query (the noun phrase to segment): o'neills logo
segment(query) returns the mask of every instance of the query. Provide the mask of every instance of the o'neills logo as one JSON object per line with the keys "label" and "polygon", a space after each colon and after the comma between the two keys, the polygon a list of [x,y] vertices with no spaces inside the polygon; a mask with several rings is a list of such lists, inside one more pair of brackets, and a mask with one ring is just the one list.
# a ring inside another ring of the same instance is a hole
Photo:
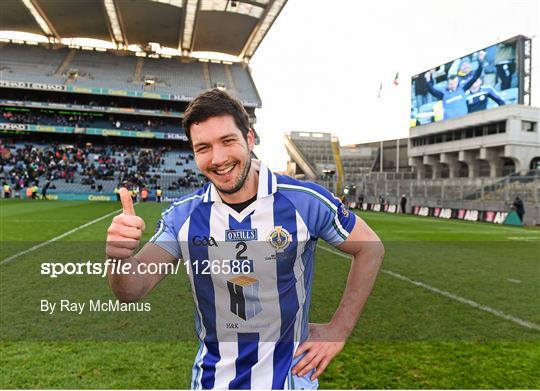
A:
{"label": "o'neills logo", "polygon": [[258,238],[257,229],[240,229],[236,230],[225,230],[225,242],[250,241],[257,240]]}

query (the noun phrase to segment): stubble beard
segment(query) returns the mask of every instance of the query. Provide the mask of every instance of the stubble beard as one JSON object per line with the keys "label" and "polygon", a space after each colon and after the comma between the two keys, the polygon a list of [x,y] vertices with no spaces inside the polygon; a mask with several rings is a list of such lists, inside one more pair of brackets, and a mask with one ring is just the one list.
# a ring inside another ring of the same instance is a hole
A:
{"label": "stubble beard", "polygon": [[212,182],[218,191],[225,194],[233,194],[239,191],[243,187],[245,183],[251,167],[251,159],[248,155],[247,161],[244,166],[244,168],[238,179],[236,184],[230,189],[226,189],[222,188],[216,184],[217,183]]}

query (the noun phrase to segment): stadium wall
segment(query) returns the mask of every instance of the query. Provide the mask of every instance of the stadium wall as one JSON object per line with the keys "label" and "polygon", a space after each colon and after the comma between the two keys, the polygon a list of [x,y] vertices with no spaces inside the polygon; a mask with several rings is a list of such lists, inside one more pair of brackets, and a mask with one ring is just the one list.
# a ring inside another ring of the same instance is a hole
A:
{"label": "stadium wall", "polygon": [[[465,201],[449,202],[442,205],[435,202],[427,202],[423,199],[417,198],[408,198],[406,208],[407,214],[415,214],[420,216],[439,217],[433,216],[432,209],[447,209],[452,211],[452,215],[447,218],[455,218],[463,220],[486,222],[482,217],[487,213],[495,213],[507,214],[512,211],[511,205],[503,202],[491,202]],[[540,204],[531,202],[524,202],[525,213],[523,224],[527,226],[536,226],[540,225]],[[380,204],[374,201],[363,203],[371,206],[362,209],[376,212],[397,213],[401,213],[399,203],[390,202],[389,204]],[[477,219],[470,219],[462,217],[458,217],[458,210],[469,211],[475,211],[479,214]],[[429,214],[415,213],[415,208],[426,208],[430,209]],[[352,201],[347,204],[354,208],[359,208],[360,203]]]}
{"label": "stadium wall", "polygon": [[357,182],[347,196],[347,202],[353,202],[382,203],[399,204],[401,197],[405,195],[409,212],[412,205],[466,209],[500,211],[508,211],[516,196],[520,197],[523,201],[525,206],[525,225],[540,225],[540,177],[538,171],[532,171],[526,176],[520,176],[514,175],[501,178],[465,178],[421,180],[385,180],[381,177],[377,180],[367,177],[361,182]]}

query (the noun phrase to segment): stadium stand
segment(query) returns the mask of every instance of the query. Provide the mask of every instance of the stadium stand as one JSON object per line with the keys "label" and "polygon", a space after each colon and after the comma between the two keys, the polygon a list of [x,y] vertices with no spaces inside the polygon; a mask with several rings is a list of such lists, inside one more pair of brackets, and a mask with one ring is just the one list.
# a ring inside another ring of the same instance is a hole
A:
{"label": "stadium stand", "polygon": [[65,78],[65,83],[86,87],[93,87],[97,86],[118,89],[132,90],[142,88],[131,83],[135,71],[136,57],[132,56],[124,56],[112,55],[108,53],[72,49],[74,54],[72,60],[63,66],[63,70],[62,74]]}
{"label": "stadium stand", "polygon": [[174,116],[180,118],[182,117],[182,112],[185,107],[185,102],[170,101],[124,97],[113,97],[105,95],[85,94],[71,94],[63,92],[33,90],[29,90],[14,88],[0,88],[0,104],[4,106],[35,107],[43,108],[52,106],[58,108],[84,110],[97,112],[102,111],[108,111],[128,113],[133,113],[137,111],[144,112],[149,115],[148,110],[153,111],[149,114],[158,115]]}
{"label": "stadium stand", "polygon": [[330,134],[320,133],[291,132],[291,139],[305,158],[309,160],[316,169],[318,177],[322,178],[325,172],[331,171],[336,172],[336,164],[334,158]]}
{"label": "stadium stand", "polygon": [[[63,47],[55,49],[40,45],[34,46],[14,44],[0,45],[0,80],[27,82],[34,82],[94,88],[120,89],[127,91],[148,91],[160,93],[171,94],[188,99],[209,88],[222,85],[246,105],[254,107],[261,107],[261,101],[247,66],[241,64],[205,63],[190,59],[136,57],[132,52],[105,52],[74,49]],[[205,78],[204,66],[209,68],[209,80]]]}
{"label": "stadium stand", "polygon": [[232,89],[233,88],[232,84],[229,78],[228,80],[226,75],[225,68],[219,64],[213,62],[209,62],[208,65],[211,87],[224,87],[228,89]]}
{"label": "stadium stand", "polygon": [[144,78],[151,80],[155,78],[154,90],[164,91],[183,95],[188,96],[194,96],[210,87],[205,83],[202,63],[198,62],[181,62],[176,59],[161,59],[145,58],[141,60],[143,64],[142,78],[140,81],[144,86]]}
{"label": "stadium stand", "polygon": [[28,46],[22,45],[5,44],[0,47],[0,80],[41,82],[46,83],[63,83],[66,78],[54,74],[67,54],[70,49],[64,48],[54,50],[39,46],[32,47],[32,50],[28,50]]}
{"label": "stadium stand", "polygon": [[245,97],[245,100],[249,102],[260,102],[261,100],[258,94],[257,89],[249,87],[255,84],[251,76],[251,73],[245,71],[244,66],[237,64],[233,64],[231,65],[226,65],[226,67],[230,67],[236,90],[241,97]]}
{"label": "stadium stand", "polygon": [[45,109],[37,110],[31,109],[28,111],[22,112],[12,111],[4,108],[0,108],[0,122],[8,123],[63,126],[69,126],[81,128],[120,129],[138,131],[155,131],[175,133],[185,133],[183,128],[180,125],[180,120],[175,118],[165,118],[142,116],[127,115],[107,113],[71,112],[62,111],[61,113]]}
{"label": "stadium stand", "polygon": [[[341,162],[345,174],[342,188],[336,171],[331,173],[331,180],[321,175],[320,168],[331,160],[330,147],[331,134],[312,136],[316,133],[304,132],[292,132],[284,138],[290,157],[288,171],[289,175],[310,179],[327,187],[336,194],[343,194],[348,203],[364,203],[386,205],[397,205],[404,194],[408,200],[408,211],[414,205],[477,210],[508,211],[513,199],[518,196],[522,199],[530,213],[526,217],[526,223],[534,225],[540,210],[540,169],[517,173],[513,164],[501,166],[502,176],[492,177],[488,162],[480,160],[476,162],[478,168],[476,177],[469,177],[467,170],[460,172],[458,176],[449,178],[445,167],[436,166],[428,158],[424,167],[423,177],[418,178],[417,174],[408,163],[408,139],[394,140],[343,146],[339,148],[339,155],[333,154],[334,163]],[[311,177],[307,175],[306,167],[314,167],[316,174]]]}
{"label": "stadium stand", "polygon": [[349,147],[343,147],[341,150],[341,157],[345,172],[345,181],[350,182],[360,180],[362,176],[371,172],[378,155],[378,148],[362,147],[356,147],[353,146]]}
{"label": "stadium stand", "polygon": [[126,184],[131,187],[145,187],[151,190],[162,189],[168,197],[177,197],[192,191],[205,181],[199,173],[190,151],[164,147],[151,149],[131,146],[116,145],[66,144],[39,144],[15,143],[13,144],[0,144],[0,181],[10,183],[15,192],[21,192],[25,187],[35,184],[41,189],[48,182],[49,194],[62,193],[113,193],[115,186]]}
{"label": "stadium stand", "polygon": [[172,198],[180,196],[200,186],[205,179],[200,175],[189,149],[181,123],[181,119],[188,102],[199,93],[213,87],[223,88],[241,100],[253,121],[255,121],[254,109],[262,104],[247,64],[198,61],[193,58],[158,58],[139,56],[127,51],[110,51],[84,50],[60,45],[0,43],[0,127],[3,133],[0,143],[0,180],[8,182],[20,196],[24,188],[35,184],[41,189],[47,184],[48,194],[111,194],[120,183],[135,187],[146,187],[150,190],[163,189],[164,195]]}
{"label": "stadium stand", "polygon": [[[407,164],[407,146],[406,139],[367,143],[363,144],[340,146],[339,141],[328,133],[296,132],[291,132],[289,137],[294,146],[317,171],[317,175],[313,179],[321,179],[327,171],[337,172],[340,164],[343,168],[344,183],[351,183],[362,180],[367,175],[376,172],[381,172],[392,174],[399,172],[401,178],[406,174],[411,175],[411,169]],[[399,152],[395,149],[399,142]],[[381,158],[383,162],[381,171]],[[296,160],[292,155],[291,159]],[[298,173],[289,173],[293,175]]]}

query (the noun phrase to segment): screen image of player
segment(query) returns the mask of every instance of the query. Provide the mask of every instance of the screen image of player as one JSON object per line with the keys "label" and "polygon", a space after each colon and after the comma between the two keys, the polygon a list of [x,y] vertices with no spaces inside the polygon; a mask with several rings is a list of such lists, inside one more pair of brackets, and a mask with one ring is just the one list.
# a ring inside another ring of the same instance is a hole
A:
{"label": "screen image of player", "polygon": [[518,40],[513,39],[480,50],[419,74],[412,77],[411,96],[411,127],[423,125],[448,119],[457,118],[472,113],[508,104],[515,104],[519,102],[519,71],[517,51]]}

